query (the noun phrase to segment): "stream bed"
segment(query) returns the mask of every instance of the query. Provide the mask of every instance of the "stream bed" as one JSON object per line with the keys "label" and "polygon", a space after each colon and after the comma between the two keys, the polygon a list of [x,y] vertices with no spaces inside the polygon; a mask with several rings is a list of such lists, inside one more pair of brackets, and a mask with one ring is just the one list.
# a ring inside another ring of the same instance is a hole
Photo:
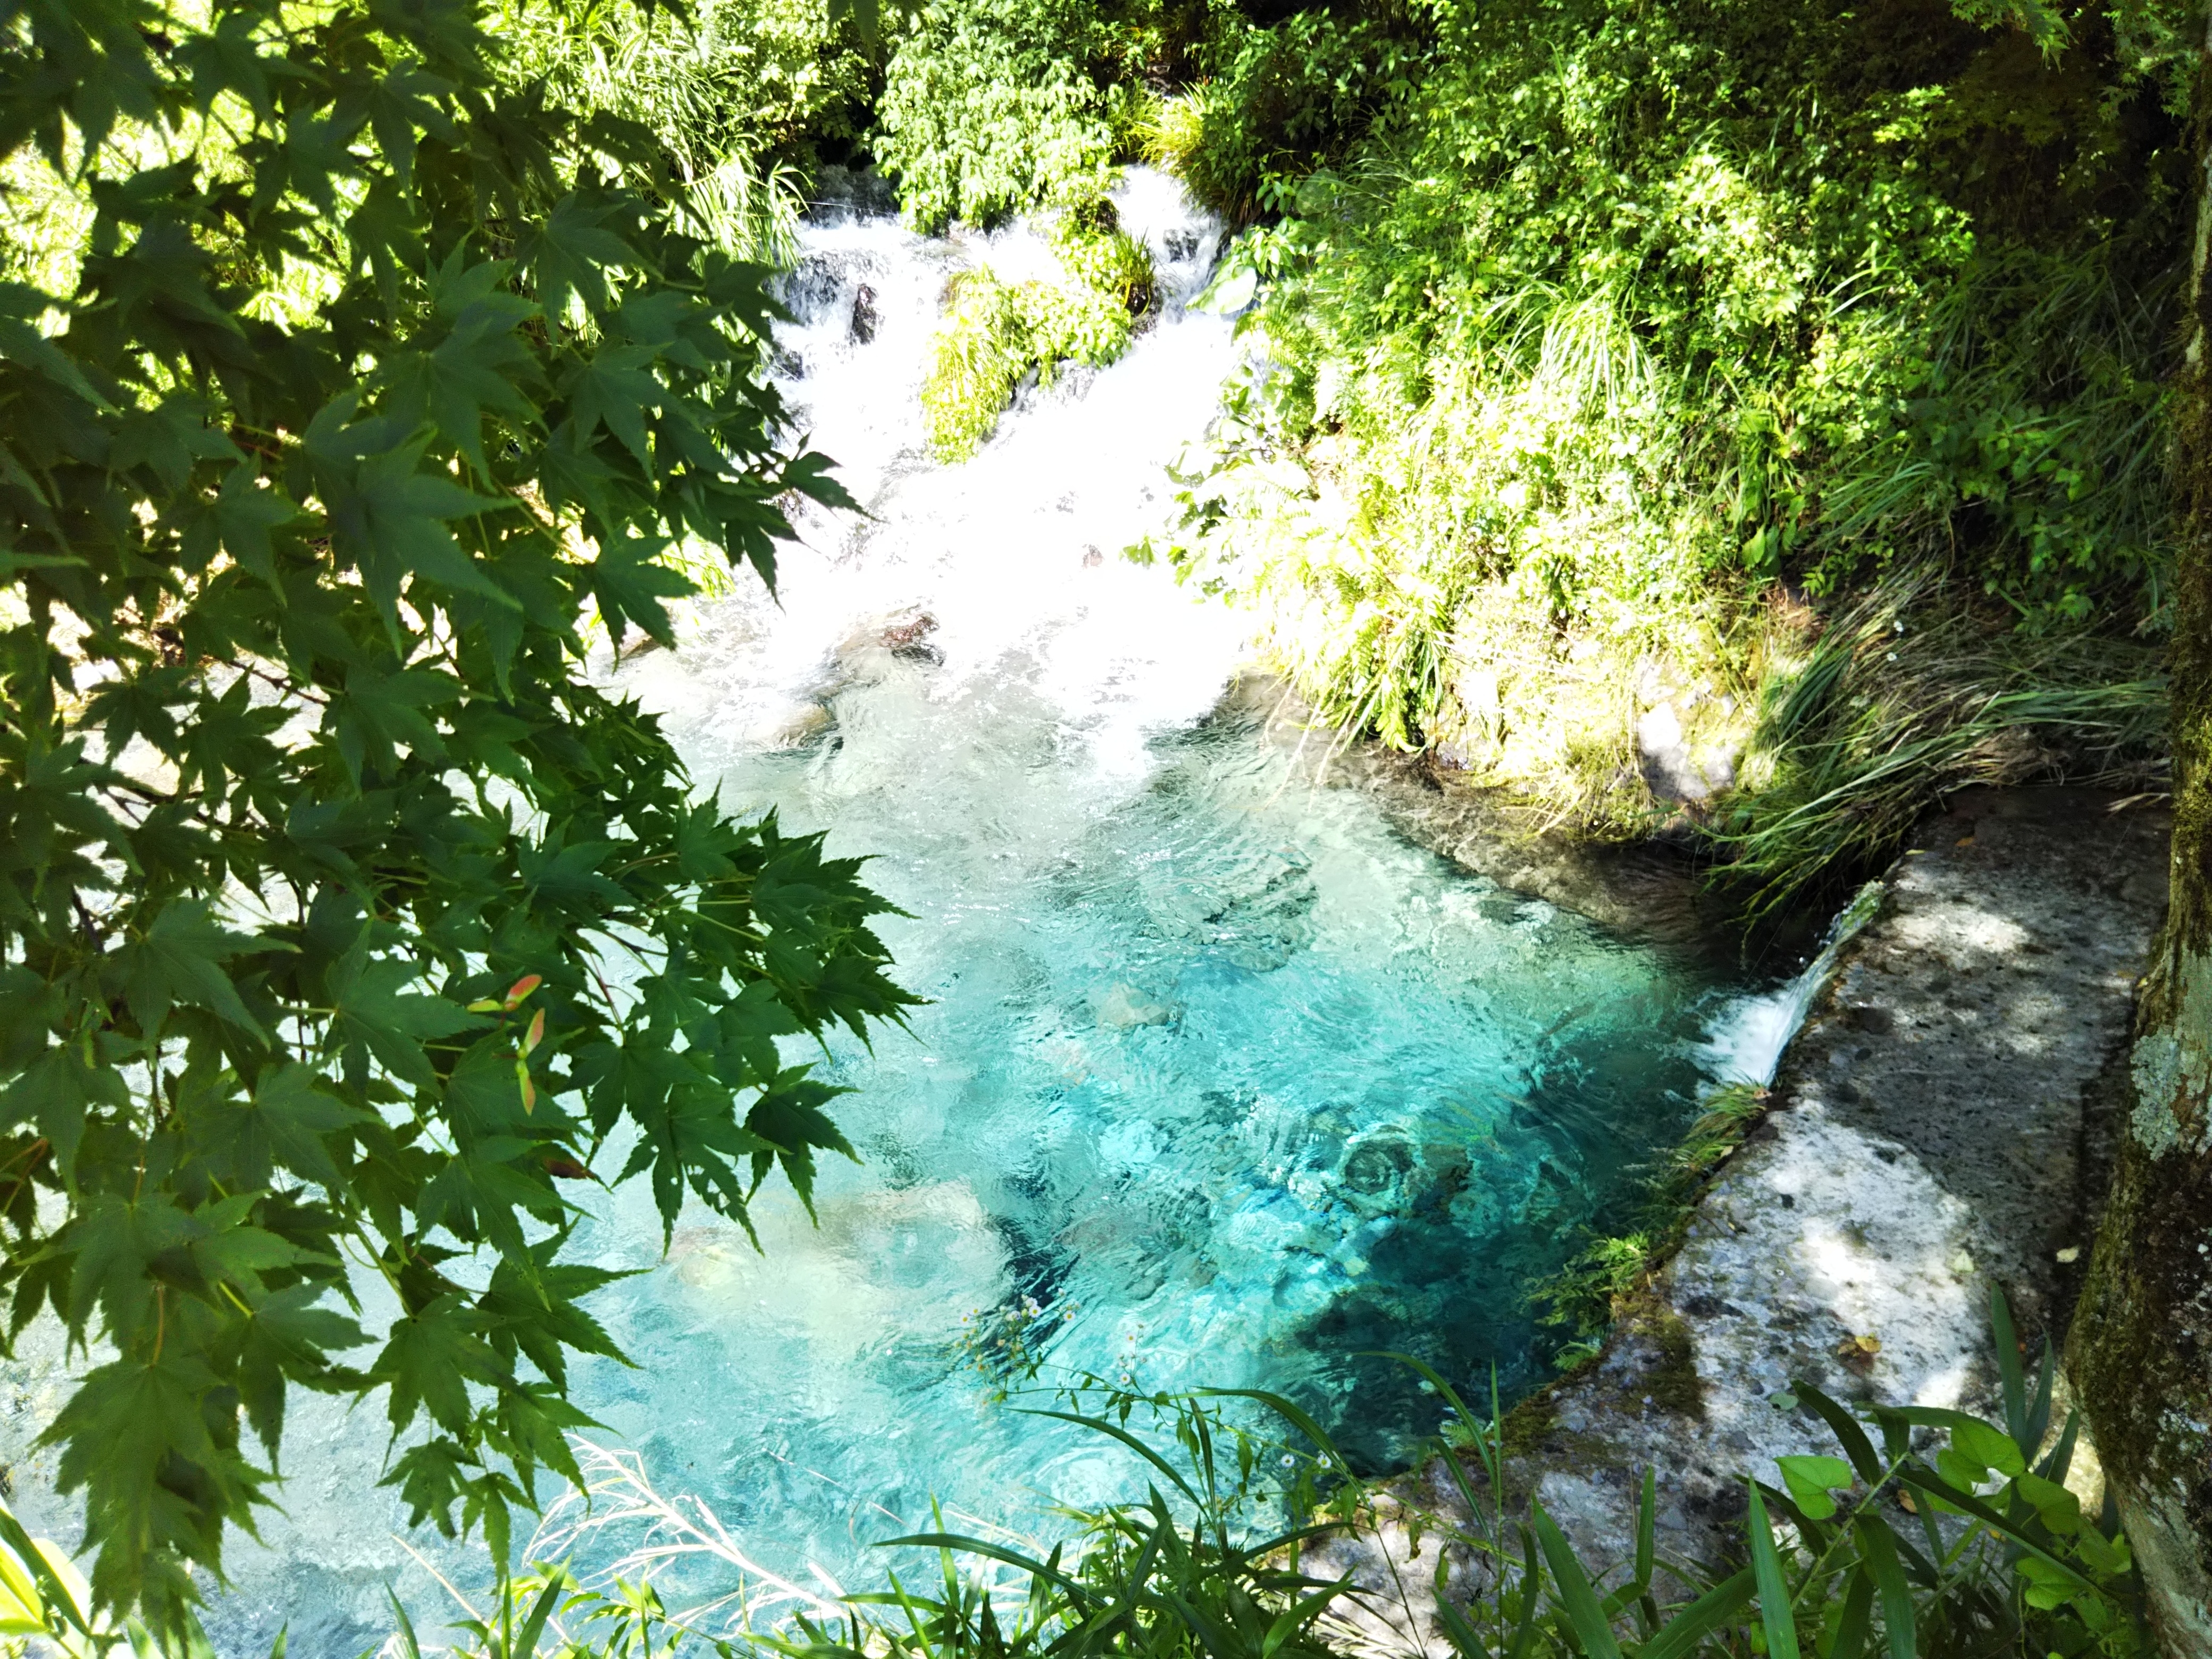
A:
{"label": "stream bed", "polygon": [[[1650,947],[1474,877],[1401,839],[1360,791],[1323,787],[1226,688],[1245,659],[1249,620],[1119,556],[1165,510],[1168,465],[1202,432],[1238,349],[1228,319],[1192,309],[1218,234],[1160,178],[1135,172],[1119,200],[1161,269],[1164,312],[1120,364],[1030,391],[976,460],[948,468],[927,459],[915,395],[947,275],[982,258],[1016,274],[1045,258],[1027,234],[925,241],[882,217],[830,213],[807,228],[778,361],[786,390],[870,514],[811,517],[774,602],[751,585],[696,606],[684,646],[602,665],[667,722],[702,787],[872,860],[871,880],[908,913],[882,928],[906,986],[929,1000],[904,1030],[814,1052],[823,1074],[852,1089],[834,1111],[863,1161],[823,1166],[814,1224],[780,1182],[755,1206],[761,1249],[711,1212],[686,1213],[666,1254],[647,1192],[620,1191],[579,1235],[576,1254],[637,1271],[593,1304],[635,1366],[580,1364],[575,1395],[663,1490],[700,1497],[764,1565],[816,1584],[878,1577],[871,1541],[927,1523],[933,1498],[952,1516],[1043,1528],[1049,1504],[1130,1493],[1130,1460],[1084,1431],[994,1404],[1014,1339],[1057,1381],[1084,1373],[1139,1388],[1255,1387],[1290,1394],[1377,1468],[1437,1426],[1437,1402],[1371,1349],[1407,1349],[1458,1381],[1522,1389],[1546,1376],[1552,1346],[1525,1304],[1717,1082],[1765,1076],[1786,1032],[1787,989]],[[394,1576],[426,1627],[453,1611],[397,1542],[400,1507],[380,1490],[381,1411],[304,1401],[293,1421],[287,1506],[211,1620],[225,1653],[259,1655],[286,1617],[298,1659],[350,1658],[387,1628],[381,1586]],[[431,1539],[413,1542],[446,1571],[470,1574],[470,1559]]]}

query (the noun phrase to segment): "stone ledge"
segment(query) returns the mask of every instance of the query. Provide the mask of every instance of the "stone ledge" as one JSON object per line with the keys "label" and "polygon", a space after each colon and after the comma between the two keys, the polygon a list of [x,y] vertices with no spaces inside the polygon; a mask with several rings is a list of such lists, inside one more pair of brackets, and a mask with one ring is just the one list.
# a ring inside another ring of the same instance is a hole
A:
{"label": "stone ledge", "polygon": [[[1690,1559],[1717,1558],[1749,1472],[1772,1480],[1774,1456],[1828,1448],[1818,1422],[1772,1401],[1802,1377],[1838,1396],[1986,1409],[1995,1379],[1985,1323],[1990,1285],[2002,1285],[2030,1345],[2056,1328],[2082,1254],[2101,1171],[2093,1104],[2130,1030],[2133,988],[2165,903],[2166,818],[2088,791],[2027,790],[1962,793],[1889,872],[1881,910],[1850,944],[1782,1063],[1767,1115],[1708,1189],[1680,1250],[1656,1279],[1653,1310],[1609,1344],[1595,1367],[1554,1392],[1551,1437],[1530,1460],[1538,1493],[1603,1557],[1623,1550],[1621,1494],[1590,1470],[1659,1467],[1667,1542]],[[1655,1392],[1647,1383],[1680,1361],[1655,1350],[1650,1328],[1680,1324],[1696,1387]]]}

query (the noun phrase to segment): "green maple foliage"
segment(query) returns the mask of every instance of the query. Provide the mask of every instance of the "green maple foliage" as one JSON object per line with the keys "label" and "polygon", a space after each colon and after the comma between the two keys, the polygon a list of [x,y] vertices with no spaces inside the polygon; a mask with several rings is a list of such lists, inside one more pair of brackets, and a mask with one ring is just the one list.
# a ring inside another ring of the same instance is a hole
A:
{"label": "green maple foliage", "polygon": [[822,456],[797,451],[761,362],[767,274],[679,235],[649,178],[658,151],[638,129],[569,116],[506,79],[473,0],[0,0],[0,180],[40,183],[81,228],[56,280],[0,287],[0,1267],[15,1336],[47,1309],[88,1348],[87,1369],[52,1430],[64,1489],[84,1493],[97,1598],[180,1626],[227,1536],[270,1500],[289,1391],[382,1392],[397,1448],[389,1474],[417,1518],[483,1531],[503,1557],[510,1515],[547,1468],[569,1476],[569,1360],[616,1348],[581,1303],[611,1274],[560,1261],[583,1181],[646,1176],[669,1223],[689,1193],[734,1219],[777,1167],[806,1197],[817,1152],[848,1150],[823,1108],[836,1091],[782,1058],[776,1039],[901,1016],[857,864],[699,799],[653,719],[586,678],[582,617],[670,639],[667,603],[690,585],[658,556],[681,538],[721,546],[772,583],[787,493],[844,503]]}

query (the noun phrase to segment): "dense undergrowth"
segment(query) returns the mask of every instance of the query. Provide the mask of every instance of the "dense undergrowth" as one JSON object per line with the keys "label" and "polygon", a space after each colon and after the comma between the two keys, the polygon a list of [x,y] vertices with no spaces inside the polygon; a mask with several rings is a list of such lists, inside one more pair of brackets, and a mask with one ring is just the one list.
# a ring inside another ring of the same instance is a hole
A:
{"label": "dense undergrowth", "polygon": [[[2079,1424],[2055,1421],[2052,1358],[2026,1373],[2002,1297],[1990,1307],[2002,1376],[1994,1419],[1930,1407],[1842,1404],[1803,1381],[1790,1397],[1808,1441],[1832,1441],[1836,1450],[1782,1456],[1770,1480],[1746,1474],[1744,1521],[1714,1561],[1683,1559],[1662,1538],[1660,1472],[1645,1470],[1620,1564],[1596,1571],[1532,1492],[1495,1399],[1482,1414],[1419,1362],[1441,1411],[1429,1483],[1370,1481],[1356,1475],[1323,1430],[1286,1400],[1251,1390],[1141,1396],[1091,1382],[1048,1391],[1036,1411],[1085,1425],[1125,1452],[1144,1497],[1065,1513],[1065,1534],[1048,1542],[975,1521],[887,1540],[886,1570],[878,1589],[808,1588],[763,1566],[707,1509],[656,1492],[636,1456],[576,1442],[588,1484],[554,1507],[527,1553],[534,1565],[473,1596],[459,1589],[449,1652],[461,1659],[648,1659],[686,1650],[771,1659],[1355,1659],[1437,1644],[1461,1659],[1689,1659],[1694,1655],[1914,1659],[1915,1655],[2127,1659],[2148,1651],[2136,1566],[2112,1514],[2085,1511],[2075,1479]],[[141,1631],[100,1617],[65,1555],[29,1538],[0,1506],[0,1636],[44,1638],[71,1659],[161,1651]],[[395,1601],[389,1659],[437,1650]],[[697,1601],[669,1604],[678,1568]]]}
{"label": "dense undergrowth", "polygon": [[[2173,55],[2160,15],[2078,10],[2040,44],[2020,27],[1978,27],[1941,5],[1655,7],[1546,1],[1429,10],[1423,80],[1374,116],[1360,143],[1256,192],[1213,192],[1230,213],[1259,193],[1279,207],[1233,253],[1265,283],[1246,325],[1255,350],[1209,454],[1193,459],[1179,529],[1158,548],[1194,580],[1266,608],[1282,662],[1330,719],[1405,746],[1442,746],[1480,777],[1520,788],[1587,830],[1635,834],[1686,795],[1713,852],[1739,858],[1766,902],[1857,854],[1884,852],[1942,786],[2066,770],[2139,776],[2157,750],[2156,650],[2166,623],[2164,427],[2179,248]],[[1661,700],[1734,790],[1711,811],[1695,789],[1650,792],[1632,734],[1638,713]],[[1864,595],[1922,647],[1915,670],[1822,642],[1826,627]],[[1821,700],[1867,711],[1854,738],[1794,716]],[[1202,138],[1184,176],[1208,178]]]}

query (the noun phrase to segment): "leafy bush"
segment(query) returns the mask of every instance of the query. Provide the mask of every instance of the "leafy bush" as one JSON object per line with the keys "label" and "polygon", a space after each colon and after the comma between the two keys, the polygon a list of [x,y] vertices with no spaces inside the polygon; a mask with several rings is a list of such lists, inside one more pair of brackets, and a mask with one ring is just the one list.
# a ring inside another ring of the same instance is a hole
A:
{"label": "leafy bush", "polygon": [[1195,199],[1235,226],[1296,207],[1297,184],[1308,174],[1341,158],[1378,113],[1407,97],[1423,68],[1424,43],[1402,17],[1340,16],[1329,10],[1302,10],[1270,26],[1256,26],[1232,9],[1219,14],[1202,55],[1209,70],[1147,112],[1144,137],[1147,156],[1176,173]]}
{"label": "leafy bush", "polygon": [[1121,228],[1112,202],[1096,188],[1076,191],[1054,217],[1050,242],[1066,281],[1005,283],[987,268],[967,272],[954,279],[949,311],[933,343],[932,365],[921,394],[930,447],[942,461],[969,459],[988,439],[1020,381],[1033,370],[1048,384],[1063,362],[1102,366],[1120,357],[1154,298],[1154,274],[1148,252]]}
{"label": "leafy bush", "polygon": [[1872,13],[1826,3],[1786,15],[1753,3],[1654,8],[1608,0],[1421,8],[1430,42],[1413,85],[1391,96],[1351,149],[1240,150],[1255,131],[1227,76],[1161,116],[1159,147],[1201,193],[1273,212],[1231,256],[1263,289],[1246,324],[1253,362],[1210,448],[1186,465],[1182,526],[1157,547],[1195,579],[1263,608],[1282,664],[1324,715],[1406,747],[1450,744],[1492,781],[1532,788],[1595,828],[1632,829],[1645,806],[1627,749],[1627,700],[1595,696],[1659,660],[1746,708],[1793,649],[1768,599],[1785,585],[1822,602],[1936,568],[2033,634],[2161,629],[2168,555],[2161,459],[2179,232],[2177,9],[2051,10],[2041,37],[1928,0]]}
{"label": "leafy bush", "polygon": [[1081,0],[941,0],[917,15],[887,65],[875,152],[878,163],[896,179],[902,205],[915,228],[933,234],[956,222],[989,228],[1029,209],[1057,187],[1101,176],[1116,147],[1108,98],[1088,71],[1092,9]]}
{"label": "leafy bush", "polygon": [[[43,176],[55,235],[0,303],[0,1210],[13,1332],[47,1310],[97,1356],[49,1429],[64,1492],[83,1492],[94,1601],[177,1632],[234,1527],[271,1501],[289,1389],[381,1395],[399,1452],[389,1474],[417,1520],[482,1528],[499,1557],[544,1466],[570,1475],[568,1358],[614,1349],[580,1299],[613,1275],[559,1259],[579,1210],[560,1183],[647,1175],[671,1224],[687,1192],[734,1219],[776,1167],[805,1195],[817,1152],[848,1151],[824,1109],[836,1091],[781,1060],[776,1037],[897,1016],[908,999],[890,982],[856,863],[697,798],[655,720],[585,676],[581,617],[671,639],[667,603],[690,586],[660,556],[679,538],[714,545],[773,581],[786,491],[843,502],[823,456],[794,453],[762,368],[768,275],[686,234],[666,206],[623,182],[661,160],[648,135],[569,114],[505,79],[481,9],[234,0],[158,13],[137,0],[59,0],[9,12],[0,66],[8,177]],[[356,1294],[364,1279],[389,1291],[393,1316],[373,1319]]]}

